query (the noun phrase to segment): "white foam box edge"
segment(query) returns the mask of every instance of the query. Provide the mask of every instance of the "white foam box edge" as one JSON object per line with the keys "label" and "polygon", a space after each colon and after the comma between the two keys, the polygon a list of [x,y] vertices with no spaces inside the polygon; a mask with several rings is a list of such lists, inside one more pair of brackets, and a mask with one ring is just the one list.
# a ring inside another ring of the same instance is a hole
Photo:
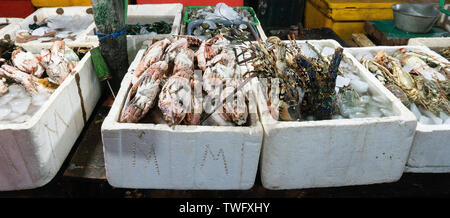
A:
{"label": "white foam box edge", "polygon": [[[175,4],[155,4],[133,5],[128,5],[127,20],[127,24],[150,24],[162,20],[168,22],[173,22],[172,29],[170,34],[159,34],[155,36],[145,35],[127,35],[127,48],[129,56],[129,62],[131,63],[134,59],[138,51],[142,46],[144,41],[153,39],[158,40],[166,38],[172,35],[178,35],[180,32],[180,28],[182,17],[183,4],[177,3]],[[90,42],[94,42],[98,43],[98,37],[94,35],[93,31],[96,27],[94,22],[88,29],[86,37],[86,40]]]}
{"label": "white foam box edge", "polygon": [[[113,106],[104,121],[101,129],[104,148],[106,173],[108,182],[114,187],[127,188],[202,190],[236,190],[249,189],[254,185],[260,154],[263,136],[262,129],[256,110],[256,103],[252,103],[255,112],[251,115],[252,125],[248,127],[191,126],[178,125],[173,128],[162,124],[140,124],[118,123],[119,116],[130,87],[131,79],[130,74],[137,66],[145,51],[143,48],[138,53],[122,83]],[[254,102],[254,97],[248,99]]]}
{"label": "white foam box edge", "polygon": [[440,49],[444,48],[448,48],[450,45],[450,37],[430,37],[426,38],[412,38],[408,40],[408,45],[411,46],[425,46],[429,48],[434,51],[438,51]]}
{"label": "white foam box edge", "polygon": [[3,39],[5,35],[6,34],[12,31],[18,22],[20,22],[24,19],[20,18],[0,18],[0,23],[9,23],[9,24],[5,26],[1,29],[0,30],[0,39]]}
{"label": "white foam box edge", "polygon": [[[406,172],[427,173],[435,173],[450,172],[450,125],[426,125],[418,123],[409,159],[407,165]],[[370,52],[374,53],[381,50],[385,50],[389,54],[400,48],[415,49],[429,54],[443,61],[447,61],[446,59],[424,46],[380,46],[376,47],[348,48],[344,49],[355,56],[359,53],[366,52]]]}
{"label": "white foam box edge", "polygon": [[[368,118],[333,120],[294,122],[287,122],[277,121],[271,116],[260,87],[256,81],[253,85],[257,92],[257,103],[264,131],[264,136],[260,167],[261,180],[264,187],[268,189],[294,189],[358,185],[391,182],[397,181],[403,173],[410,150],[417,121],[413,114],[404,107],[399,100],[395,99],[384,87],[359,65],[355,65],[356,59],[344,50],[344,56],[350,59],[354,66],[358,68],[361,79],[369,83],[369,90],[385,97],[390,103],[397,116],[378,118]],[[307,40],[311,42],[324,46],[336,47],[340,46],[335,40]]]}
{"label": "white foam box edge", "polygon": [[[17,23],[17,25],[14,30],[9,33],[12,40],[15,40],[17,31],[26,30],[30,28],[27,26],[34,23],[34,17],[36,17],[38,23],[40,22],[48,17],[58,15],[56,11],[60,8],[65,12],[61,15],[67,15],[71,16],[78,15],[85,15],[94,16],[91,14],[87,14],[87,10],[93,7],[87,6],[74,6],[70,7],[43,7],[38,9],[26,18],[21,22]],[[72,43],[81,43],[86,42],[86,36],[90,29],[88,28],[80,34],[76,40]],[[47,46],[53,44],[50,42],[45,42],[45,43],[34,41],[24,43],[15,43],[19,46],[30,45],[43,45]]]}
{"label": "white foam box edge", "polygon": [[[86,121],[91,114],[101,94],[100,83],[99,83],[88,52],[81,61],[77,64],[73,74],[69,75],[65,80],[38,111],[34,114],[30,120],[20,124],[4,124],[0,125],[0,138],[2,142],[0,146],[0,191],[18,190],[29,189],[40,187],[46,184],[55,176],[82,130]],[[25,48],[32,52],[40,51],[45,45],[41,46],[29,45]]]}

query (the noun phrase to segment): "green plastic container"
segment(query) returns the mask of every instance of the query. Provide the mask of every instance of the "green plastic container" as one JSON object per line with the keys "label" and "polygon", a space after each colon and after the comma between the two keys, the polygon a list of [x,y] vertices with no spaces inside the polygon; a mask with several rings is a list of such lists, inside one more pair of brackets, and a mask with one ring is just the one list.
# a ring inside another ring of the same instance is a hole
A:
{"label": "green plastic container", "polygon": [[[189,15],[190,10],[195,9],[210,7],[208,6],[186,6],[184,9],[184,21],[187,25],[188,24],[193,21],[191,20],[190,20],[188,15]],[[255,12],[252,7],[244,6],[242,7],[232,7],[235,8],[244,9],[250,12],[250,13],[253,17],[255,21],[254,22],[250,22],[252,25],[257,26],[259,23],[259,21],[257,17]],[[215,6],[211,6],[213,8],[215,8]]]}

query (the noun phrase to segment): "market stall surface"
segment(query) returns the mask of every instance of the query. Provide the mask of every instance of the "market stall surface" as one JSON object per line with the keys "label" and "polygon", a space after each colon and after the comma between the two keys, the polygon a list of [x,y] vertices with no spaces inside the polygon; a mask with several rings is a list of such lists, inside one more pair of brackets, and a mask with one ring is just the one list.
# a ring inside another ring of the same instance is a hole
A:
{"label": "market stall surface", "polygon": [[0,198],[31,197],[58,198],[63,197],[93,197],[134,198],[245,198],[317,198],[344,197],[442,197],[450,195],[450,174],[417,174],[405,173],[400,180],[394,183],[330,188],[322,188],[295,190],[267,190],[262,186],[259,175],[257,175],[255,185],[249,190],[230,191],[166,190],[143,190],[114,188],[109,185],[106,179],[100,130],[102,122],[109,110],[112,102],[110,98],[103,97],[99,102],[94,112],[72,150],[69,156],[58,174],[50,183],[43,187],[31,190],[0,192]]}

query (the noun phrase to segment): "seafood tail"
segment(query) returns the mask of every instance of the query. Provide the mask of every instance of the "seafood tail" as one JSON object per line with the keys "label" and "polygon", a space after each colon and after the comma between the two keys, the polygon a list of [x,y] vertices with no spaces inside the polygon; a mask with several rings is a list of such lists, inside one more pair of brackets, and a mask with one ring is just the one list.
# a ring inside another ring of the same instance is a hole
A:
{"label": "seafood tail", "polygon": [[330,119],[333,114],[335,110],[335,106],[334,104],[336,80],[339,67],[341,61],[343,56],[343,48],[337,48],[334,54],[329,67],[328,70],[329,77],[324,81],[326,82],[325,87],[321,87],[321,93],[317,96],[318,97],[316,104],[316,110],[315,115],[317,119],[321,120],[326,119]]}
{"label": "seafood tail", "polygon": [[334,81],[334,83],[337,77],[338,69],[343,56],[343,48],[340,48],[340,47],[336,49],[331,62],[328,70],[331,77]]}

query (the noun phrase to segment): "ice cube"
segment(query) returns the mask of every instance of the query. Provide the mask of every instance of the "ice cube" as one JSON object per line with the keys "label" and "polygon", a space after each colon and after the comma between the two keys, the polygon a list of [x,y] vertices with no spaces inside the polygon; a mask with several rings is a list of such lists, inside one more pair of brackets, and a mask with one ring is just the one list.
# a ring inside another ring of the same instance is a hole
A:
{"label": "ice cube", "polygon": [[8,105],[4,105],[0,106],[0,120],[3,120],[11,111],[11,109],[9,105],[7,104]]}
{"label": "ice cube", "polygon": [[351,80],[350,83],[355,90],[356,91],[361,94],[367,92],[368,90],[369,85],[365,82],[358,80]]}
{"label": "ice cube", "polygon": [[333,48],[329,47],[324,47],[321,53],[322,56],[327,57],[330,55],[334,54],[334,50],[335,51]]}
{"label": "ice cube", "polygon": [[440,114],[439,118],[443,119],[445,121],[449,119],[450,119],[450,116],[444,112],[441,111]]}
{"label": "ice cube", "polygon": [[349,85],[349,84],[351,80],[349,78],[343,77],[339,75],[338,75],[336,79],[336,87],[342,88]]}
{"label": "ice cube", "polygon": [[447,124],[445,125],[449,124],[450,126],[450,118],[446,120],[443,124]]}
{"label": "ice cube", "polygon": [[379,103],[383,105],[387,105],[389,102],[386,98],[379,95],[375,95],[377,96],[372,96],[372,98],[374,101]]}
{"label": "ice cube", "polygon": [[32,104],[36,106],[42,106],[48,99],[50,95],[51,94],[45,93],[37,93],[32,96]]}
{"label": "ice cube", "polygon": [[10,105],[13,112],[20,114],[21,114],[25,113],[28,109],[31,102],[31,98],[29,97],[26,97],[22,98],[17,98],[9,102]]}
{"label": "ice cube", "polygon": [[410,105],[410,110],[412,111],[418,120],[420,119],[421,115],[421,114],[417,106],[413,103]]}
{"label": "ice cube", "polygon": [[428,125],[434,124],[433,120],[429,118],[426,116],[421,116],[420,120],[419,121],[421,124]]}
{"label": "ice cube", "polygon": [[367,95],[363,95],[365,96],[361,96],[360,99],[361,103],[366,104],[370,102],[371,101],[371,97]]}
{"label": "ice cube", "polygon": [[13,120],[21,115],[21,114],[11,111],[5,118],[4,116],[4,120]]}
{"label": "ice cube", "polygon": [[344,119],[344,117],[340,115],[334,115],[333,114],[332,119]]}
{"label": "ice cube", "polygon": [[424,111],[424,114],[428,117],[436,124],[438,124],[438,125],[443,123],[443,120],[437,117],[436,115],[429,111]]}
{"label": "ice cube", "polygon": [[357,112],[355,113],[349,115],[351,116],[348,116],[352,119],[357,118],[364,118],[368,116],[364,113],[362,112]]}
{"label": "ice cube", "polygon": [[346,74],[345,73],[345,77],[346,77],[352,80],[360,80],[360,79],[357,75],[350,73]]}
{"label": "ice cube", "polygon": [[318,54],[308,45],[304,44],[301,45],[301,50],[306,57],[313,58],[318,58]]}
{"label": "ice cube", "polygon": [[32,116],[40,109],[40,106],[37,106],[31,105],[26,113],[27,115]]}
{"label": "ice cube", "polygon": [[10,91],[8,93],[0,97],[0,106],[5,105],[7,105],[9,101],[10,101],[18,94]]}
{"label": "ice cube", "polygon": [[368,117],[382,117],[383,114],[379,111],[381,110],[375,109],[371,110],[369,110],[367,111]]}
{"label": "ice cube", "polygon": [[386,108],[383,108],[383,107],[379,109],[383,114],[383,115],[387,117],[392,116],[394,116],[394,113],[390,110]]}

